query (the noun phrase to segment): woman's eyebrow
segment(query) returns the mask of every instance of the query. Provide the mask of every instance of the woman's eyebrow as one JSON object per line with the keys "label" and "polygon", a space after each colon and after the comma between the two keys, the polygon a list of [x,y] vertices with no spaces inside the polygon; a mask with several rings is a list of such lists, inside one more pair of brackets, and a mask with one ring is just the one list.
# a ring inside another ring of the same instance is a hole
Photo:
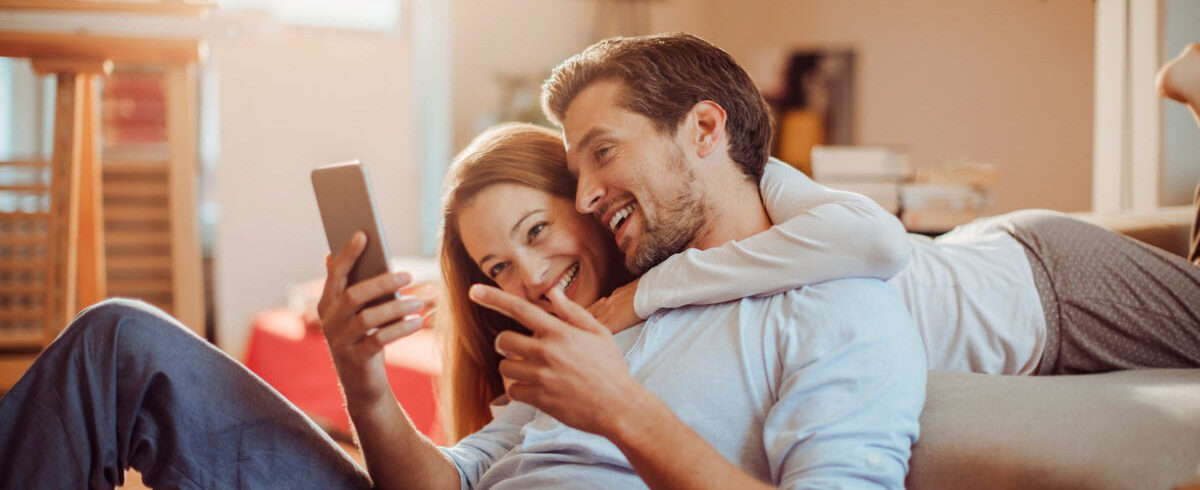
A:
{"label": "woman's eyebrow", "polygon": [[544,211],[541,207],[530,211],[523,215],[514,225],[510,231],[510,236],[515,238],[522,223],[531,216]]}
{"label": "woman's eyebrow", "polygon": [[[546,210],[542,208],[538,208],[530,211],[523,215],[514,225],[510,231],[510,237],[515,237],[523,222],[530,217]],[[487,254],[478,261],[478,267],[482,270],[487,262],[495,257],[493,254]]]}

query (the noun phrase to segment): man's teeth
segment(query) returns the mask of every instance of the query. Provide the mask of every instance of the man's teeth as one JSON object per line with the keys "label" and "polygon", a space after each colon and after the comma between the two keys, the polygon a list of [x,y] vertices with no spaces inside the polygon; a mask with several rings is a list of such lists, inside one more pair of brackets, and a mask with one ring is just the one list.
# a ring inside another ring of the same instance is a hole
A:
{"label": "man's teeth", "polygon": [[573,282],[577,276],[579,271],[579,264],[577,263],[571,267],[559,282],[556,286],[559,289],[565,291]]}
{"label": "man's teeth", "polygon": [[621,223],[636,209],[636,203],[631,203],[614,214],[609,223],[610,230],[615,233]]}

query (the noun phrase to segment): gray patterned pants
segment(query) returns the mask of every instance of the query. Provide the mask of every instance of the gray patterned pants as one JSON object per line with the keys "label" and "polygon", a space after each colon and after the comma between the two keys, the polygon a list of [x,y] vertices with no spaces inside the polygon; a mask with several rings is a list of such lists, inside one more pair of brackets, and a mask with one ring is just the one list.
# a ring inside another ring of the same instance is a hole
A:
{"label": "gray patterned pants", "polygon": [[1016,238],[1025,247],[1047,322],[1047,344],[1036,373],[1040,375],[1089,373],[1140,368],[1200,367],[1200,268],[1183,258],[1091,224],[1052,211],[1030,210],[1012,213],[1001,218],[998,224]]}

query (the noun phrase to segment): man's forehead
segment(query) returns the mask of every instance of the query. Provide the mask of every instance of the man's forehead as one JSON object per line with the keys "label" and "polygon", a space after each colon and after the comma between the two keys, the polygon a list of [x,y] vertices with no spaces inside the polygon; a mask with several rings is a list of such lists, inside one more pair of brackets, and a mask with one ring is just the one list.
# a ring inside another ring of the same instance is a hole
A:
{"label": "man's forehead", "polygon": [[610,79],[594,82],[582,90],[572,101],[565,112],[563,122],[564,143],[568,152],[576,150],[600,132],[611,131],[615,118],[620,116],[624,109],[618,104],[624,85],[619,81]]}

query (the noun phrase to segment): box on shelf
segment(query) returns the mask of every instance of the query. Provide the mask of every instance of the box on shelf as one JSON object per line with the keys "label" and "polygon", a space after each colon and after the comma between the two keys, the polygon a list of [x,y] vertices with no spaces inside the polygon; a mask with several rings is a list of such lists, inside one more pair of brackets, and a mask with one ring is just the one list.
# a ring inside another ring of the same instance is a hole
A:
{"label": "box on shelf", "polygon": [[848,146],[815,146],[812,151],[812,167],[814,180],[821,182],[832,181],[907,181],[913,177],[913,167],[907,155],[886,147]]}
{"label": "box on shelf", "polygon": [[817,146],[812,149],[812,162],[813,178],[822,184],[835,189],[858,193],[872,199],[889,212],[896,213],[901,210],[900,189],[901,184],[910,180],[913,174],[912,166],[906,154],[884,147],[834,146]]}
{"label": "box on shelf", "polygon": [[988,194],[979,187],[967,184],[955,183],[915,183],[902,185],[900,189],[900,199],[902,210],[901,219],[908,230],[922,232],[943,232],[980,217],[989,204]]}
{"label": "box on shelf", "polygon": [[879,181],[833,180],[831,181],[822,181],[821,184],[834,189],[852,192],[865,196],[873,200],[890,213],[895,214],[899,212],[901,207],[900,194],[901,183],[897,182]]}
{"label": "box on shelf", "polygon": [[920,182],[947,184],[964,184],[974,186],[981,189],[987,189],[999,182],[999,169],[994,163],[976,162],[949,161],[938,167],[930,168],[923,168],[918,171],[916,180]]}

